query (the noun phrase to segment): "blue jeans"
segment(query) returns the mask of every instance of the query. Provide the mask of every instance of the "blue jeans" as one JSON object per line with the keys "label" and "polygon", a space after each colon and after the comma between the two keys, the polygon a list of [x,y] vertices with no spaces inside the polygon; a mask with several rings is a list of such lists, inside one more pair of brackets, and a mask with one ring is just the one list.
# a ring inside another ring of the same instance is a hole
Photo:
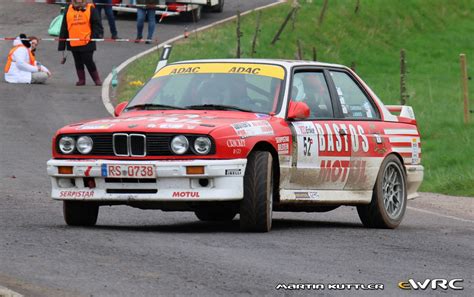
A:
{"label": "blue jeans", "polygon": [[[116,37],[118,35],[116,27],[115,20],[112,8],[112,6],[108,5],[97,5],[96,8],[98,12],[100,19],[102,19],[102,10],[104,10],[108,20],[110,30],[112,37]],[[100,4],[112,4],[112,0],[94,0],[95,3]]]}
{"label": "blue jeans", "polygon": [[145,19],[146,18],[147,18],[148,24],[148,35],[147,39],[152,39],[153,37],[154,32],[156,23],[156,18],[155,9],[152,9],[138,8],[137,13],[137,39],[142,39],[143,37],[143,30]]}

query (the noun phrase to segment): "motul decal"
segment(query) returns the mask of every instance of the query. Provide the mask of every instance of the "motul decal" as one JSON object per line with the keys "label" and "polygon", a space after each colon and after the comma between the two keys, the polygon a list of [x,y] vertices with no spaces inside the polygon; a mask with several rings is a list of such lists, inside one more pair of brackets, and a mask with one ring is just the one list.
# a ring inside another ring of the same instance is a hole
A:
{"label": "motul decal", "polygon": [[172,197],[173,198],[200,198],[200,193],[198,192],[173,192]]}
{"label": "motul decal", "polygon": [[321,167],[319,176],[318,177],[318,182],[322,183],[329,182],[344,182],[348,181],[352,183],[363,183],[367,180],[366,171],[366,161],[358,160],[354,161],[342,160],[322,160],[320,166]]}

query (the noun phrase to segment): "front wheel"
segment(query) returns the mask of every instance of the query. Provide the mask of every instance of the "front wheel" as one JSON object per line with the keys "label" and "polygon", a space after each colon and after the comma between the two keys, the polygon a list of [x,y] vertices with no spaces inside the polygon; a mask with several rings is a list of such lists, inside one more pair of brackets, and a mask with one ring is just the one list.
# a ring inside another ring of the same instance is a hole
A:
{"label": "front wheel", "polygon": [[357,209],[359,216],[364,226],[372,228],[378,228],[395,229],[401,222],[405,213],[407,202],[406,177],[403,166],[398,158],[393,155],[389,155],[383,162],[379,171],[374,189],[371,203],[367,205],[358,206]]}
{"label": "front wheel", "polygon": [[257,151],[249,154],[244,180],[244,197],[240,205],[240,226],[242,230],[249,231],[266,232],[270,231],[272,223],[273,191],[273,159],[271,153],[264,151]]}
{"label": "front wheel", "polygon": [[91,202],[75,201],[63,201],[63,214],[66,224],[72,226],[94,226],[97,221],[99,209],[99,204]]}

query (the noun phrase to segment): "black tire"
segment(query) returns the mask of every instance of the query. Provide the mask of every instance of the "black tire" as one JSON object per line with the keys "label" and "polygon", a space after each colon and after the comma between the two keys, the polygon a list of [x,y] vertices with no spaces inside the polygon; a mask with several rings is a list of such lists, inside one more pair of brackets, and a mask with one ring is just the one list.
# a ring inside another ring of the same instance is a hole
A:
{"label": "black tire", "polygon": [[189,11],[181,13],[181,16],[184,21],[189,22],[197,22],[201,20],[202,14],[202,7],[200,4],[197,8],[191,11]]}
{"label": "black tire", "polygon": [[99,207],[97,203],[90,202],[76,201],[63,201],[63,213],[64,219],[67,225],[74,226],[94,226],[97,221],[99,211]]}
{"label": "black tire", "polygon": [[367,205],[358,206],[357,209],[359,216],[364,226],[371,228],[395,229],[401,222],[405,213],[407,201],[406,175],[402,164],[398,158],[393,155],[389,155],[383,162],[380,168],[374,188],[371,203]]}
{"label": "black tire", "polygon": [[233,209],[200,209],[195,211],[195,214],[198,219],[202,221],[232,221],[236,215],[237,211]]}
{"label": "black tire", "polygon": [[216,5],[211,7],[211,11],[215,13],[219,13],[223,12],[224,6],[224,0],[219,0],[218,4]]}
{"label": "black tire", "polygon": [[264,151],[255,151],[250,154],[248,158],[246,170],[244,178],[244,197],[240,205],[240,226],[241,230],[247,231],[266,232],[270,231],[272,223],[273,199],[273,159],[271,153]]}

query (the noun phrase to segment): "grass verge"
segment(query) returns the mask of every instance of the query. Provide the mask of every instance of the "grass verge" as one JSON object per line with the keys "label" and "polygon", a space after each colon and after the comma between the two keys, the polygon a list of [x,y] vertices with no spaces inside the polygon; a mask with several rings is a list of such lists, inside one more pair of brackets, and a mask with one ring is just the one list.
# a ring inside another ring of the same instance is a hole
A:
{"label": "grass verge", "polygon": [[[414,108],[422,135],[423,157],[422,163],[425,167],[425,180],[420,190],[462,196],[474,196],[474,114],[470,126],[463,123],[459,58],[459,53],[467,53],[469,64],[474,65],[474,43],[471,35],[474,24],[474,2],[470,0],[447,1],[443,0],[410,0],[398,1],[368,0],[362,1],[359,11],[354,13],[356,1],[346,0],[330,1],[322,26],[317,25],[323,0],[308,1],[300,0],[302,4],[293,27],[291,21],[274,47],[270,45],[271,40],[291,8],[289,4],[279,6],[263,11],[259,38],[254,58],[271,58],[294,59],[297,51],[297,39],[302,44],[304,59],[311,59],[313,45],[316,49],[319,61],[350,65],[355,63],[357,72],[371,87],[386,104],[397,104],[399,96],[399,54],[402,47],[406,50],[409,70],[407,83],[410,97],[408,103]],[[175,44],[171,61],[208,58],[231,58],[236,56],[235,20],[190,37]],[[118,101],[129,100],[140,87],[138,81],[145,82],[151,77],[159,57],[157,52],[132,63],[122,75],[117,97]],[[256,12],[242,18],[242,57],[250,57],[250,50],[256,23]],[[472,79],[468,84],[472,94],[474,83]]]}

